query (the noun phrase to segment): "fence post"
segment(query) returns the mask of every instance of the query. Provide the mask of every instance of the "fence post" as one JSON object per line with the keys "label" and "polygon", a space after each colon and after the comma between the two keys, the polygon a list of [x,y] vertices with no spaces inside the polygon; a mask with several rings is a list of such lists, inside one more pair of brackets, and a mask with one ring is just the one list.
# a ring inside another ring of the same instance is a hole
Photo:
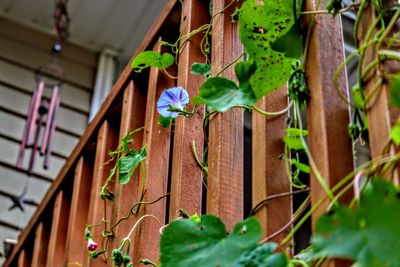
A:
{"label": "fence post", "polygon": [[[178,210],[183,209],[190,214],[201,212],[202,196],[202,182],[203,176],[202,171],[196,162],[191,149],[192,140],[196,143],[196,150],[199,157],[202,158],[203,144],[203,130],[202,126],[203,112],[203,108],[198,108],[194,116],[189,119],[181,117],[177,117],[175,121],[172,170],[171,179],[170,213],[169,212],[170,221],[179,216]],[[200,76],[191,74],[190,69],[193,62],[205,62],[205,59],[200,49],[200,45],[202,34],[197,34],[189,40],[179,56],[178,77],[177,86],[181,86],[187,90],[190,98],[196,95],[204,78]],[[180,29],[181,34],[185,35],[205,24],[208,23],[208,11],[207,7],[202,0],[188,0],[183,2]]]}
{"label": "fence post", "polygon": [[[228,230],[232,229],[235,224],[243,219],[243,186],[244,128],[244,119],[243,110],[239,109],[233,109],[210,117],[209,130],[208,159],[209,167],[207,201],[207,212],[213,214],[220,216],[221,220],[226,224]],[[237,28],[237,23],[232,23],[230,14],[234,12],[236,6],[232,5],[222,13],[215,16],[213,21],[212,58],[212,74],[215,74],[239,55],[242,53],[243,49],[239,39]],[[213,14],[219,13],[232,1],[228,0],[213,0]],[[236,79],[232,66],[223,72],[224,77],[231,79]]]}
{"label": "fence post", "polygon": [[[253,177],[252,184],[252,205],[253,207],[270,196],[291,191],[291,184],[285,169],[285,161],[280,158],[284,151],[284,145],[282,139],[284,135],[286,114],[276,117],[267,117],[253,111],[252,116],[252,173]],[[257,212],[256,216],[259,220],[266,236],[273,234],[290,221],[292,213],[292,197],[288,196],[269,201],[264,207]],[[269,94],[265,97],[258,101],[257,106],[263,110],[274,111],[282,110],[288,106],[287,87],[285,86]],[[286,232],[284,232],[272,239],[277,242],[284,238]]]}

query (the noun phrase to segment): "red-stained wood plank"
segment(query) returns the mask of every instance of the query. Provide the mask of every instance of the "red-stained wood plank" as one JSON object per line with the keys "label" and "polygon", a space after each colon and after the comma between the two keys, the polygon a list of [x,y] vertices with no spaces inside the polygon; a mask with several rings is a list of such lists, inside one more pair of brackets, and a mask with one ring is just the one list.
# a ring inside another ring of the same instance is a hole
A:
{"label": "red-stained wood plank", "polygon": [[[226,225],[229,231],[235,224],[243,219],[243,152],[244,138],[243,129],[244,121],[243,110],[239,109],[233,109],[212,117],[209,126],[208,162],[209,166],[207,201],[207,212],[218,215]],[[237,24],[232,24],[230,14],[234,12],[236,5],[232,5],[220,15],[216,16],[213,22],[212,59],[212,73],[215,74],[239,55],[242,53],[243,49],[240,43],[237,28]],[[215,0],[213,3],[213,14],[216,14],[222,10],[232,1],[229,0]],[[232,66],[223,72],[223,76],[229,79],[236,79]]]}
{"label": "red-stained wood plank", "polygon": [[[141,173],[141,183],[140,188],[146,188],[145,202],[149,202],[154,201],[167,193],[168,172],[170,143],[170,128],[165,129],[158,125],[158,121],[159,115],[157,111],[157,101],[163,90],[175,86],[175,81],[169,78],[157,68],[151,68],[147,93],[147,98],[145,124],[145,129],[143,143],[147,145],[146,149],[148,154],[146,161],[144,173]],[[140,259],[147,258],[155,261],[158,259],[160,236],[159,230],[160,226],[155,219],[150,218],[142,224],[135,240],[135,245],[136,253],[135,258]],[[166,208],[166,199],[164,198],[156,203],[148,206],[143,206],[141,214],[151,214],[158,218],[161,223],[165,224]],[[158,41],[153,50],[163,52]],[[169,73],[174,75],[173,71],[170,67]]]}
{"label": "red-stained wood plank", "polygon": [[45,266],[47,257],[48,244],[49,240],[49,235],[43,223],[41,222],[36,229],[35,235],[35,239],[34,243],[32,260],[31,267],[41,267]]}
{"label": "red-stained wood plank", "polygon": [[84,240],[84,236],[85,228],[88,216],[89,205],[92,181],[92,170],[87,160],[82,156],[78,162],[75,169],[73,189],[70,214],[68,226],[66,245],[66,260],[67,264],[79,264],[83,265],[85,263],[88,252],[86,248],[86,244]]}
{"label": "red-stained wood plank", "polygon": [[[103,201],[100,197],[100,191],[108,176],[110,170],[113,166],[115,162],[114,161],[104,165],[104,163],[108,161],[108,152],[115,149],[117,145],[117,133],[111,126],[107,120],[105,120],[102,125],[98,133],[97,142],[96,153],[93,170],[93,175],[90,195],[89,212],[88,210],[87,224],[90,225],[98,224],[101,222],[104,215],[104,205]],[[92,228],[92,234],[94,241],[101,244],[103,225],[100,226]],[[86,266],[104,266],[103,257],[98,257],[97,259],[93,260],[88,259]],[[111,205],[110,201],[107,201],[107,211],[106,217],[109,222],[111,216]],[[98,248],[99,252],[102,248]]]}
{"label": "red-stained wood plank", "polygon": [[[193,140],[196,145],[196,151],[201,160],[204,142],[202,123],[204,107],[198,107],[194,116],[189,119],[178,117],[175,122],[171,184],[170,211],[170,220],[177,218],[179,209],[184,209],[190,214],[201,212],[202,181],[203,177],[202,171],[197,164],[192,154],[191,145]],[[200,49],[200,44],[203,34],[199,34],[192,37],[180,54],[179,59],[177,86],[181,86],[187,90],[191,98],[197,94],[200,86],[204,79],[203,77],[194,75],[190,73],[191,64],[195,62],[205,62],[205,58]],[[203,25],[208,23],[208,4],[201,0],[183,1],[181,20],[181,34],[185,35]],[[186,109],[192,110],[191,104]]]}
{"label": "red-stained wood plank", "polygon": [[[141,90],[136,85],[133,81],[130,81],[124,92],[122,109],[121,114],[121,120],[119,132],[119,140],[126,136],[128,132],[144,126],[144,121],[146,98]],[[132,205],[138,201],[140,197],[139,186],[139,168],[134,173],[129,183],[124,185],[116,184],[114,188],[115,198],[113,202],[111,225],[115,224],[118,219],[127,215]],[[111,242],[109,247],[117,247],[122,239],[127,235],[136,220],[133,216],[128,220],[122,221],[115,229],[115,236]],[[142,145],[143,135],[143,130],[133,135],[133,141],[132,149],[140,149]],[[111,248],[109,252],[111,254]]]}
{"label": "red-stained wood plank", "polygon": [[[384,156],[393,155],[398,152],[394,148],[390,149],[385,148],[386,143],[390,135],[390,129],[399,117],[400,111],[390,107],[390,95],[388,85],[387,83],[383,83],[380,90],[374,95],[367,104],[367,113],[369,137],[369,145],[371,158],[374,159]],[[369,30],[373,22],[376,18],[376,11],[373,7],[368,7],[365,12],[365,15],[361,18],[358,31],[360,44],[364,43],[365,35]],[[380,72],[374,72],[369,80],[365,81],[365,94],[369,95],[374,88],[375,84],[379,78]],[[376,48],[373,46],[366,50],[366,54],[363,64],[364,69],[371,61],[376,60]],[[384,68],[385,72],[394,74],[400,72],[400,64],[393,62],[384,62]],[[390,178],[391,174],[387,174],[386,178]],[[390,1],[384,1],[384,3],[390,3]],[[389,33],[388,37],[393,34]],[[394,179],[398,179],[396,175]],[[383,45],[382,49],[386,48]]]}
{"label": "red-stained wood plank", "polygon": [[[21,250],[31,231],[33,231],[40,221],[41,216],[45,213],[46,207],[51,204],[54,198],[60,189],[63,182],[66,178],[68,173],[75,164],[81,155],[87,144],[96,133],[107,114],[108,111],[112,106],[116,99],[120,94],[128,78],[129,78],[132,72],[130,61],[120,75],[98,113],[89,125],[87,129],[81,138],[78,144],[65,164],[51,187],[46,194],[40,205],[27,226],[20,235],[18,244],[16,245],[11,254],[4,264],[5,267],[10,266],[15,261],[18,254]],[[149,47],[164,24],[168,22],[169,17],[174,9],[178,2],[177,0],[169,0],[140,45],[139,45],[131,59],[132,60],[139,53]]]}
{"label": "red-stained wood plank", "polygon": [[69,213],[70,209],[70,204],[63,190],[58,193],[58,194],[54,204],[53,211],[52,224],[50,234],[48,249],[46,264],[47,267],[60,266],[64,265],[66,235],[68,224]]}
{"label": "red-stained wood plank", "polygon": [[22,250],[18,258],[18,267],[29,267],[31,265],[30,262],[29,256],[27,254],[25,250],[26,249]]}
{"label": "red-stained wood plank", "polygon": [[[291,191],[291,185],[286,173],[284,160],[279,158],[284,152],[284,146],[282,139],[285,133],[284,130],[286,127],[285,119],[287,114],[275,117],[267,117],[253,111],[252,116],[252,180],[252,203],[253,207],[270,196]],[[290,196],[271,200],[267,204],[255,214],[259,220],[266,236],[272,235],[290,221],[292,213],[292,199]],[[285,109],[288,105],[287,88],[283,87],[276,90],[260,100],[257,104],[260,109],[271,111],[277,111]],[[285,234],[282,233],[272,240],[278,243],[284,238]]]}
{"label": "red-stained wood plank", "polygon": [[[319,15],[315,17],[315,25],[311,33],[308,51],[308,56],[306,60],[306,77],[311,96],[308,107],[307,114],[309,133],[308,140],[311,153],[316,164],[322,176],[329,187],[333,186],[353,170],[353,162],[351,141],[348,135],[348,127],[350,115],[349,106],[340,99],[333,85],[332,80],[337,69],[344,59],[344,50],[341,21],[340,16],[321,16]],[[313,171],[310,178],[311,190],[311,203],[315,203],[320,199],[326,195],[316,178]],[[348,87],[346,73],[345,69],[339,78],[338,83],[344,96],[348,97]],[[326,201],[313,215],[313,225],[320,214],[325,211],[328,204]],[[307,1],[306,6],[307,10],[314,10],[317,0]],[[348,194],[342,201],[348,201],[352,194]]]}

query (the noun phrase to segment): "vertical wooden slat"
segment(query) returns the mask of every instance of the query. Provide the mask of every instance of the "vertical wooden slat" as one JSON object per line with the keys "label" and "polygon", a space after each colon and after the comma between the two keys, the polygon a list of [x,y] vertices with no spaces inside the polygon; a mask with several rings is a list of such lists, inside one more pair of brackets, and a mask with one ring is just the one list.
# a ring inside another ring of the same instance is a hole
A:
{"label": "vertical wooden slat", "polygon": [[[202,158],[203,143],[204,145],[202,124],[203,114],[203,107],[198,107],[195,115],[189,119],[178,117],[175,122],[172,170],[171,181],[170,216],[171,220],[177,218],[179,209],[184,209],[190,214],[201,212],[202,180],[202,171],[197,164],[192,154],[191,145],[194,140],[198,156]],[[194,35],[181,52],[179,57],[178,76],[177,86],[181,86],[187,90],[191,98],[197,94],[200,86],[204,79],[203,77],[190,74],[191,64],[195,62],[205,62],[205,59],[200,49],[201,34]],[[185,35],[204,24],[208,23],[208,5],[201,0],[183,1],[181,21],[181,34]],[[192,107],[188,104],[188,111]]]}
{"label": "vertical wooden slat", "polygon": [[45,266],[47,257],[48,244],[49,240],[49,236],[47,231],[44,226],[43,222],[41,222],[36,229],[34,246],[33,251],[32,262],[31,266],[34,267],[41,267]]}
{"label": "vertical wooden slat", "polygon": [[30,265],[30,260],[24,248],[20,253],[18,259],[18,267],[29,267]]}
{"label": "vertical wooden slat", "polygon": [[84,264],[88,253],[86,247],[84,240],[84,234],[88,213],[90,197],[90,190],[92,182],[92,176],[89,164],[85,158],[82,155],[76,166],[75,171],[70,215],[68,225],[66,245],[66,259],[67,263],[78,263],[82,265]]}
{"label": "vertical wooden slat", "polygon": [[[100,197],[100,190],[105,181],[114,162],[104,165],[104,164],[108,159],[107,153],[111,150],[115,149],[117,141],[116,138],[116,134],[106,119],[101,126],[98,133],[95,160],[93,170],[93,177],[91,189],[87,224],[91,225],[100,223],[102,221],[104,210],[104,204]],[[93,239],[100,244],[102,237],[102,226],[91,229],[92,231]],[[85,266],[103,266],[102,257],[97,258],[99,259],[92,260],[88,259],[90,261]],[[107,201],[107,213],[106,217],[110,220],[111,212],[111,205],[109,201]]]}
{"label": "vertical wooden slat", "polygon": [[[174,86],[174,80],[167,77],[158,68],[151,68],[150,73],[147,98],[144,139],[143,143],[147,145],[146,147],[148,155],[145,166],[145,171],[146,179],[141,178],[141,182],[146,189],[145,201],[151,202],[167,193],[168,171],[170,143],[170,129],[165,129],[158,125],[158,116],[156,104],[159,97],[163,90]],[[140,231],[135,242],[139,259],[146,258],[156,260],[159,252],[158,250],[160,238],[159,230],[160,226],[154,219],[149,218],[145,223],[141,224]],[[166,199],[164,198],[156,203],[143,207],[143,214],[150,214],[156,216],[163,225],[165,223],[166,209]],[[158,41],[153,50],[163,52]]]}
{"label": "vertical wooden slat", "polygon": [[[124,92],[119,135],[119,140],[126,136],[128,132],[144,126],[144,116],[146,99],[139,87],[132,81],[130,81]],[[111,224],[114,224],[120,218],[127,215],[132,205],[138,201],[140,197],[139,186],[139,167],[133,175],[129,183],[124,185],[116,184],[114,189],[115,197],[113,203]],[[136,220],[137,219],[132,217],[128,220],[122,221],[115,229],[115,237],[111,243],[111,247],[117,247],[122,239],[126,236]],[[137,149],[141,148],[143,137],[143,130],[133,136],[134,141],[132,147],[132,148]]]}
{"label": "vertical wooden slat", "polygon": [[50,267],[57,266],[63,266],[65,258],[65,247],[67,227],[69,215],[70,204],[67,199],[65,195],[64,191],[61,190],[58,194],[56,198],[53,210],[52,224],[51,229],[47,257],[46,266]]}
{"label": "vertical wooden slat", "polygon": [[[220,216],[229,230],[234,224],[243,219],[243,144],[244,140],[243,133],[244,116],[242,109],[234,109],[229,111],[219,114],[211,118],[209,126],[208,162],[209,166],[207,201],[207,212]],[[242,48],[237,31],[237,24],[232,24],[230,15],[235,9],[235,5],[231,5],[225,12],[215,18],[213,22],[212,57],[212,73],[215,74],[234,59],[242,52]],[[229,0],[215,0],[213,3],[213,14],[216,14],[222,10],[232,1]],[[235,79],[233,67],[230,67],[222,74],[229,79]]]}
{"label": "vertical wooden slat", "polygon": [[[311,33],[308,51],[308,56],[306,60],[306,77],[310,92],[311,97],[308,107],[307,114],[309,133],[308,137],[310,150],[317,167],[329,187],[333,186],[353,170],[353,162],[351,141],[348,135],[348,126],[350,115],[349,106],[341,100],[337,94],[332,81],[336,71],[344,59],[344,50],[341,21],[340,16],[315,16],[315,25]],[[311,190],[311,200],[314,204],[320,199],[326,195],[316,178],[313,171],[310,178]],[[339,84],[343,95],[348,96],[346,71],[343,71],[339,79]],[[324,204],[313,215],[313,226],[318,216],[327,208],[327,203]],[[306,10],[314,10],[317,0],[307,1]]]}
{"label": "vertical wooden slat", "polygon": [[[390,135],[391,126],[395,123],[400,114],[399,111],[394,108],[390,108],[389,101],[390,94],[389,93],[389,89],[387,83],[383,83],[382,87],[367,104],[368,129],[369,131],[369,143],[371,158],[375,159],[381,156],[386,143]],[[361,17],[358,31],[359,35],[358,37],[360,44],[366,43],[365,36],[376,18],[376,10],[369,6],[362,17]],[[365,84],[365,93],[366,95],[370,94],[373,89],[375,84],[379,78],[380,72],[374,72],[370,78]],[[372,61],[376,59],[376,50],[374,46],[367,48],[363,66],[365,68]],[[398,63],[390,62],[392,63],[386,62],[384,67],[386,71],[393,74],[399,72],[400,66]],[[393,149],[388,152],[392,155],[396,153]],[[392,1],[383,1],[383,3],[388,3]]]}
{"label": "vertical wooden slat", "polygon": [[[291,185],[286,173],[284,160],[279,159],[285,149],[282,140],[286,126],[285,122],[286,116],[282,115],[277,117],[266,117],[253,111],[252,118],[252,174],[253,178],[252,183],[252,201],[253,207],[269,196],[291,191]],[[256,214],[264,230],[265,235],[271,235],[290,221],[292,212],[292,201],[291,197],[287,197],[272,200]],[[287,90],[285,86],[276,90],[260,100],[256,105],[263,110],[271,110],[276,111],[284,109],[288,105]],[[273,240],[277,242],[284,238],[284,232]]]}

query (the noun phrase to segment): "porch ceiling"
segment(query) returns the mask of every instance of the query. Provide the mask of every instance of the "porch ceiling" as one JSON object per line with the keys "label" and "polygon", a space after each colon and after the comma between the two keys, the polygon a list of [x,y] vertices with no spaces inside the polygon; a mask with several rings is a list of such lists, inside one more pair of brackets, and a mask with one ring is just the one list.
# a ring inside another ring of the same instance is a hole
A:
{"label": "porch ceiling", "polygon": [[[132,55],[136,47],[141,41],[153,22],[157,17],[167,0],[68,0],[68,9],[71,19],[69,41],[95,51],[99,51],[105,47],[111,47],[120,51],[122,56],[126,58]],[[47,32],[51,33],[53,28],[53,21],[52,14],[54,7],[54,0],[2,0],[0,3],[0,15],[28,26]]]}

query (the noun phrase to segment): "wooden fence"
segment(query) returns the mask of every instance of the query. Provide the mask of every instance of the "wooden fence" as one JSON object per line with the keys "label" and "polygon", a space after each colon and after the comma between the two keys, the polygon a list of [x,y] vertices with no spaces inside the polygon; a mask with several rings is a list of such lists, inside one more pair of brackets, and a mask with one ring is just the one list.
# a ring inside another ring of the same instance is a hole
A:
{"label": "wooden fence", "polygon": [[[84,232],[85,225],[99,222],[103,215],[103,205],[99,196],[99,191],[109,172],[109,165],[103,165],[107,158],[107,152],[114,149],[127,132],[144,125],[144,131],[134,137],[136,149],[147,143],[146,172],[147,176],[145,200],[150,201],[170,192],[169,197],[145,207],[143,212],[157,216],[162,222],[167,223],[177,217],[179,208],[191,213],[209,213],[218,215],[226,224],[228,229],[248,215],[248,211],[258,203],[271,196],[292,191],[286,174],[284,161],[279,159],[284,147],[282,139],[286,125],[284,116],[272,118],[253,113],[249,114],[238,108],[217,115],[210,122],[208,130],[208,157],[209,169],[207,190],[202,183],[202,171],[196,163],[191,150],[192,140],[196,143],[197,154],[201,157],[205,143],[202,111],[191,119],[177,118],[173,129],[163,129],[157,125],[156,102],[163,89],[178,85],[186,88],[191,96],[196,95],[204,78],[191,74],[190,67],[193,62],[205,62],[200,49],[201,35],[195,35],[187,44],[179,57],[179,66],[171,71],[178,79],[171,79],[155,68],[140,75],[133,72],[129,65],[125,68],[99,112],[88,128],[56,179],[28,225],[21,234],[18,242],[4,266],[81,266],[106,266],[101,259],[88,261]],[[347,133],[350,111],[347,105],[338,98],[332,83],[332,77],[344,58],[343,40],[340,17],[317,16],[312,32],[306,67],[307,82],[311,93],[311,98],[307,112],[309,133],[308,142],[316,164],[330,187],[339,180],[353,170],[352,145]],[[210,20],[208,1],[198,0],[170,1],[136,52],[152,49],[161,51],[159,40],[175,41],[180,32],[185,35]],[[211,58],[214,74],[244,51],[238,37],[237,24],[232,23],[230,15],[235,9],[234,5],[213,20]],[[272,199],[257,215],[263,227],[266,236],[274,233],[290,222],[292,215],[292,196]],[[136,171],[130,183],[123,186],[117,184],[114,188],[115,198],[112,207],[108,211],[114,220],[126,214],[131,205],[138,200],[139,189],[143,184],[140,171]],[[134,259],[143,258],[158,259],[159,225],[150,220],[144,222],[136,238],[132,253]],[[268,95],[257,104],[260,108],[271,111],[281,110],[288,105],[287,89],[283,87]],[[120,224],[111,245],[116,246],[131,228],[137,217]],[[310,184],[312,189],[311,205],[321,197],[323,192],[311,173]],[[373,110],[375,119],[387,123],[388,107],[387,103]],[[213,0],[214,14],[223,9],[232,0]],[[374,140],[386,140],[388,133],[374,131],[371,146],[379,145]],[[347,96],[347,79],[344,71],[338,80],[343,94]],[[233,69],[229,68],[222,73],[226,78],[234,79]],[[316,1],[308,0],[305,7],[312,11]],[[99,240],[102,234],[94,230],[94,240]],[[273,239],[280,240],[285,236],[282,232]]]}

